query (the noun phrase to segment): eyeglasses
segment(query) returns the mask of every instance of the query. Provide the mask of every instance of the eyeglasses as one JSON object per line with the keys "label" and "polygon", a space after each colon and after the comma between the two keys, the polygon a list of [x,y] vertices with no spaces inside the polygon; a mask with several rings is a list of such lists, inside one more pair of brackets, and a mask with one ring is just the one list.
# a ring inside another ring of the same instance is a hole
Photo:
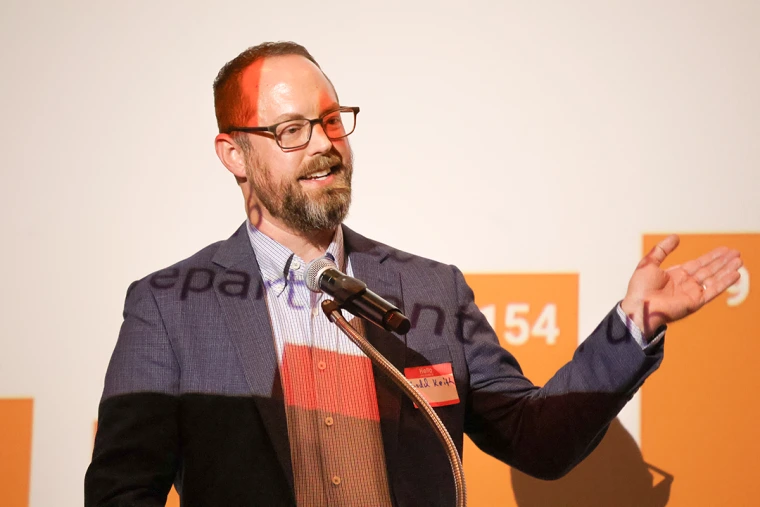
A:
{"label": "eyeglasses", "polygon": [[253,133],[268,132],[272,134],[279,147],[284,150],[291,150],[306,146],[310,141],[314,124],[320,124],[326,136],[333,141],[349,136],[354,130],[356,125],[356,117],[360,110],[360,107],[341,107],[336,110],[328,112],[316,119],[303,119],[289,120],[269,126],[255,127],[231,127],[226,133],[238,132]]}

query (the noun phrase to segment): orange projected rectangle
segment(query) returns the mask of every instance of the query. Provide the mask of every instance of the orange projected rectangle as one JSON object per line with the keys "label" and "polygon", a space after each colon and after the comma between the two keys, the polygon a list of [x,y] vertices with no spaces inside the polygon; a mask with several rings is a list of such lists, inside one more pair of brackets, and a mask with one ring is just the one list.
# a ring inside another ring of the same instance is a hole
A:
{"label": "orange projected rectangle", "polygon": [[[538,385],[542,385],[563,365],[571,359],[578,342],[578,274],[477,274],[464,276],[474,292],[476,303],[494,328],[502,346],[508,350],[518,359],[525,375]],[[471,507],[511,507],[517,505],[510,481],[511,468],[480,451],[469,439],[465,437],[464,454],[464,467],[467,481],[468,503]]]}
{"label": "orange projected rectangle", "polygon": [[[757,459],[760,454],[757,419],[760,414],[760,402],[757,394],[760,389],[760,369],[757,363],[760,356],[760,298],[751,285],[753,274],[760,273],[760,234],[701,234],[681,236],[681,244],[666,261],[665,267],[683,263],[721,245],[740,249],[744,263],[740,281],[695,314],[670,326],[667,332],[663,365],[644,385],[642,395],[642,452],[646,461],[674,477],[668,507],[722,505],[741,506],[758,505],[760,494]],[[646,253],[665,236],[647,235],[643,237],[643,249]]]}
{"label": "orange projected rectangle", "polygon": [[569,360],[578,344],[578,274],[475,274],[465,276],[467,282],[474,291],[476,303],[494,328],[502,346],[516,356],[528,378],[538,385],[542,385],[564,364]]}
{"label": "orange projected rectangle", "polygon": [[33,399],[0,399],[0,494],[1,504],[5,507],[28,507],[31,466],[32,433],[33,423]]}

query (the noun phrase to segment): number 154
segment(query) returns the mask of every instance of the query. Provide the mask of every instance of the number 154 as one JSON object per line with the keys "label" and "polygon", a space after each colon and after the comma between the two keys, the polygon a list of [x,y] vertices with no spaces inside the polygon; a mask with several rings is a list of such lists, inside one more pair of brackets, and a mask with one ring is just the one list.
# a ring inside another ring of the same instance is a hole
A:
{"label": "number 154", "polygon": [[[554,345],[560,333],[557,323],[557,309],[555,303],[549,303],[544,306],[539,315],[532,324],[529,317],[530,309],[529,303],[510,303],[506,305],[503,337],[508,345],[524,345],[532,336],[545,339],[547,345]],[[495,328],[496,312],[496,305],[492,304],[480,308],[491,326]]]}

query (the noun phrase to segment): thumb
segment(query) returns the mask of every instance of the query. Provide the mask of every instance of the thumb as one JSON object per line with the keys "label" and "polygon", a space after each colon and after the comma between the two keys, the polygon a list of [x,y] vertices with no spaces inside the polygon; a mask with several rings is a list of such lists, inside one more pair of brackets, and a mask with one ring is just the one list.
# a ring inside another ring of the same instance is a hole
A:
{"label": "thumb", "polygon": [[640,268],[645,265],[652,264],[659,267],[669,254],[673,252],[679,244],[680,240],[679,236],[675,234],[671,234],[654,246],[650,251],[642,260],[639,265]]}

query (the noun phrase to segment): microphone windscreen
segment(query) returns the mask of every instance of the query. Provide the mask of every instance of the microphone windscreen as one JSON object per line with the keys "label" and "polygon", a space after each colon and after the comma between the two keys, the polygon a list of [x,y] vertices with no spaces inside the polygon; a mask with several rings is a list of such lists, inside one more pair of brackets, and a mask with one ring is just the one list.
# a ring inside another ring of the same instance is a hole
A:
{"label": "microphone windscreen", "polygon": [[306,285],[310,290],[317,293],[322,292],[319,286],[319,278],[323,270],[330,268],[337,270],[337,265],[329,257],[319,257],[319,258],[312,260],[307,266],[304,277]]}

